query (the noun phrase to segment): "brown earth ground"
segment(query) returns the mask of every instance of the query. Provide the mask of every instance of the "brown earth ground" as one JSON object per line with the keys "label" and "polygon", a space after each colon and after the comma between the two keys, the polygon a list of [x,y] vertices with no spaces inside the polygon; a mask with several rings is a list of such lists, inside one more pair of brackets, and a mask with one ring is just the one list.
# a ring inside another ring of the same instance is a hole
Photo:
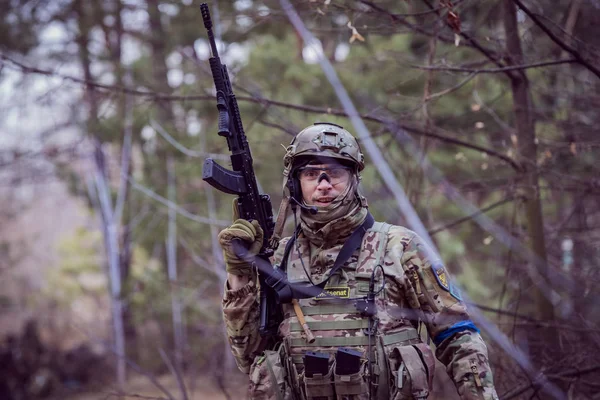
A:
{"label": "brown earth ground", "polygon": [[[124,391],[120,392],[116,386],[108,385],[102,388],[86,391],[81,391],[75,394],[65,394],[53,396],[53,400],[63,399],[68,400],[163,400],[168,400],[169,396],[159,389],[145,377],[136,377],[129,380]],[[186,376],[187,400],[232,400],[245,398],[246,384],[247,377],[237,372],[225,379],[224,386],[225,391],[219,387],[217,380],[211,376],[192,379]],[[174,400],[185,400],[175,378],[171,375],[164,375],[156,379],[171,395]]]}
{"label": "brown earth ground", "polygon": [[[237,371],[224,379],[224,388],[219,387],[218,380],[213,376],[203,376],[192,379],[186,376],[187,400],[227,400],[246,399],[247,376]],[[170,398],[145,377],[131,378],[121,396],[117,388],[107,385],[103,388],[60,397],[53,397],[53,399],[84,400],[166,400]],[[443,365],[437,362],[437,369],[434,384],[434,391],[428,400],[458,400],[459,398],[453,385],[443,369]],[[156,379],[172,395],[174,400],[181,400],[185,399],[181,392],[176,379],[171,375],[165,375]]]}

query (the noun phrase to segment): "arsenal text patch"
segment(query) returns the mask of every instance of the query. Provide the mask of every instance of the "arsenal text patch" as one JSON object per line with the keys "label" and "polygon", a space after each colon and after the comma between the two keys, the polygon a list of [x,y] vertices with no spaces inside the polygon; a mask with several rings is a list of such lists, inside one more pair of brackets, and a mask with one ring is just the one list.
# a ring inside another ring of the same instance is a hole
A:
{"label": "arsenal text patch", "polygon": [[338,287],[327,287],[316,297],[317,299],[334,298],[349,298],[350,294],[350,288],[347,286],[340,286]]}

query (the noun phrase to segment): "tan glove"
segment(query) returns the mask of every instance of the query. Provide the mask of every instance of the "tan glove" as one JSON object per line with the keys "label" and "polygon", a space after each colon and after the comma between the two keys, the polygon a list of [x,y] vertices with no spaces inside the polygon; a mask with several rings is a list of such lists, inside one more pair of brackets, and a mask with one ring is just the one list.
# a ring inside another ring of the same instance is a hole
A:
{"label": "tan glove", "polygon": [[249,255],[255,256],[260,250],[263,241],[264,233],[258,222],[254,219],[252,222],[242,219],[237,219],[231,226],[221,231],[218,236],[219,242],[223,250],[223,254],[226,265],[226,271],[232,274],[242,276],[252,276],[252,263],[248,261],[238,258],[234,251],[231,241],[235,239],[240,239],[251,245],[248,248]]}

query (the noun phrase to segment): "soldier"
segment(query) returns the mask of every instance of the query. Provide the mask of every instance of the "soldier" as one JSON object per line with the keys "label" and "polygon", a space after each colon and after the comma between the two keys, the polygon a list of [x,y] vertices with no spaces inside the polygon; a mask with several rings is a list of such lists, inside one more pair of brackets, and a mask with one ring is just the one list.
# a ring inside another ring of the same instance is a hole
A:
{"label": "soldier", "polygon": [[[461,399],[497,399],[486,347],[444,265],[432,256],[421,238],[406,228],[373,221],[359,187],[360,173],[364,167],[364,158],[357,141],[348,131],[335,124],[317,123],[300,132],[292,141],[284,157],[284,194],[293,211],[297,226],[292,237],[282,239],[272,260],[274,267],[286,272],[289,283],[325,288],[317,297],[301,298],[282,305],[283,315],[275,345],[259,335],[259,305],[257,273],[253,263],[237,258],[230,242],[237,238],[249,243],[251,252],[261,247],[263,233],[256,221],[238,219],[218,235],[224,253],[228,275],[223,302],[223,311],[231,349],[240,370],[250,375],[249,398],[258,399],[425,399],[429,396],[434,370],[434,349],[422,341],[418,328],[423,322],[435,346],[435,356],[445,365]],[[277,218],[275,237],[279,235],[286,215],[284,210]]]}

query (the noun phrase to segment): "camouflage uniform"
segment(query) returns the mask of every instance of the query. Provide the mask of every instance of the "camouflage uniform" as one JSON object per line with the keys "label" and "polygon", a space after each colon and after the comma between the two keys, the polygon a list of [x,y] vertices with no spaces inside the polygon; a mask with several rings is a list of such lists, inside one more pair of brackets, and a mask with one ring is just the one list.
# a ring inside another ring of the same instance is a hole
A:
{"label": "camouflage uniform", "polygon": [[[326,291],[336,296],[323,296],[299,301],[307,323],[316,337],[315,343],[307,343],[292,305],[283,304],[284,319],[279,328],[280,346],[264,351],[267,344],[258,332],[259,316],[259,298],[256,278],[238,290],[232,290],[226,285],[223,303],[223,311],[231,348],[239,369],[250,375],[249,398],[256,399],[354,398],[369,399],[367,381],[372,380],[371,399],[426,399],[430,391],[434,365],[432,346],[423,343],[417,330],[422,322],[435,345],[435,355],[446,367],[462,399],[497,399],[486,347],[476,327],[469,319],[466,308],[441,261],[429,259],[422,239],[404,227],[376,223],[363,237],[361,246],[327,282]],[[319,283],[328,277],[338,253],[348,237],[366,219],[367,211],[364,202],[357,202],[348,214],[325,224],[311,225],[307,215],[303,215],[301,230],[287,261],[287,276],[291,283]],[[331,354],[330,363],[339,346],[357,350],[375,366],[369,370],[365,360],[359,376],[337,376],[330,369],[329,375],[312,379],[304,376],[302,356],[307,350]],[[375,317],[370,320],[354,308],[355,300],[366,297],[371,279],[375,281]],[[272,260],[275,266],[281,265],[285,246],[290,238],[283,238]],[[372,323],[376,328],[374,335],[365,334]]]}

